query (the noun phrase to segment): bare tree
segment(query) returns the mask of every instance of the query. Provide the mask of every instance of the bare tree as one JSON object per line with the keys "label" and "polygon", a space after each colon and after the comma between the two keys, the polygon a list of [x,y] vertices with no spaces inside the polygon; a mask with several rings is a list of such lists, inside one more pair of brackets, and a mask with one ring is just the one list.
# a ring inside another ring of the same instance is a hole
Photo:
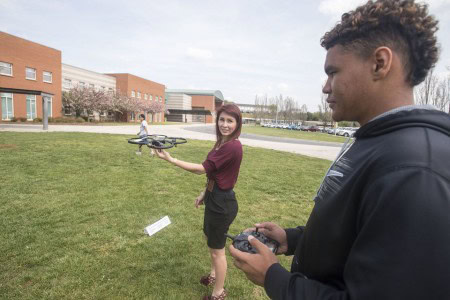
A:
{"label": "bare tree", "polygon": [[439,110],[450,113],[450,76],[448,76],[448,77],[441,80],[438,84],[437,88],[435,105]]}
{"label": "bare tree", "polygon": [[303,104],[300,109],[300,120],[303,121],[303,122],[307,120],[308,109],[307,108],[306,104]]}
{"label": "bare tree", "polygon": [[319,114],[320,120],[324,122],[326,126],[330,121],[331,123],[331,111],[327,102],[326,101],[327,96],[323,93],[321,93],[321,102],[319,105]]}
{"label": "bare tree", "polygon": [[436,100],[436,94],[437,90],[438,80],[437,76],[434,75],[434,69],[431,69],[424,81],[424,82],[415,88],[414,93],[415,99],[415,103],[421,105],[429,105],[427,104],[433,105]]}

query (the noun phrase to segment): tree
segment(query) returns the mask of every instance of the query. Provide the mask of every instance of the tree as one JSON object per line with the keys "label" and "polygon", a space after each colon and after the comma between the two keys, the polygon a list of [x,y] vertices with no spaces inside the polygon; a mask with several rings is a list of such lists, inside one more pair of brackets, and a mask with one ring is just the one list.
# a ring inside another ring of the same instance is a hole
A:
{"label": "tree", "polygon": [[326,95],[327,94],[321,93],[321,104],[319,104],[319,119],[325,123],[326,126],[332,120],[331,117],[331,111],[327,102],[326,101]]}
{"label": "tree", "polygon": [[416,104],[421,105],[428,105],[428,104],[432,105],[436,98],[436,94],[438,82],[438,78],[434,75],[434,69],[431,69],[427,76],[426,77],[423,83],[416,87],[414,91],[415,99]]}
{"label": "tree", "polygon": [[304,121],[303,122],[307,120],[308,116],[308,110],[306,104],[303,104],[300,109],[300,120]]}
{"label": "tree", "polygon": [[62,93],[62,102],[64,107],[75,110],[76,117],[80,117],[85,111],[91,109],[91,92],[89,88],[84,87],[80,86],[76,86],[69,90]]}

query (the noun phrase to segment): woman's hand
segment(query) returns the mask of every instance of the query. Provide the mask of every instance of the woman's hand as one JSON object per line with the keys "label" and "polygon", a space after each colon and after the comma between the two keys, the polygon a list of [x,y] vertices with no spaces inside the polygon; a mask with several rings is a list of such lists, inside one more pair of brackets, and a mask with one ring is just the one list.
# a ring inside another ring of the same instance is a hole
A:
{"label": "woman's hand", "polygon": [[199,206],[204,204],[203,199],[204,201],[205,192],[203,192],[196,198],[195,203],[195,207],[198,208]]}
{"label": "woman's hand", "polygon": [[160,158],[169,162],[172,162],[174,160],[169,153],[161,149],[155,149],[156,156]]}

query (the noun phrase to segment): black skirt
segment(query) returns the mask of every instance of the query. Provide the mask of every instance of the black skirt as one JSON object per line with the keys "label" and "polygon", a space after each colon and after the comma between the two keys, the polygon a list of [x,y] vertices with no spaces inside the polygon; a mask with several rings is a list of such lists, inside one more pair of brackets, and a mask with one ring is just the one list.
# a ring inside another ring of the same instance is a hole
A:
{"label": "black skirt", "polygon": [[222,249],[225,247],[226,239],[225,233],[227,233],[230,226],[238,213],[238,204],[233,190],[222,190],[215,184],[212,192],[206,190],[204,198],[205,209],[203,231],[207,238],[207,244],[209,248],[216,249]]}

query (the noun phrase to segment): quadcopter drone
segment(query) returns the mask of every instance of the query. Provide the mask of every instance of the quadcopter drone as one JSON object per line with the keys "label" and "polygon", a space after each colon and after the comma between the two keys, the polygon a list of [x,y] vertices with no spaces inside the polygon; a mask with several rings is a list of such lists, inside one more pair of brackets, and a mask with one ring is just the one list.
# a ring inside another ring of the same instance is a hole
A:
{"label": "quadcopter drone", "polygon": [[128,143],[133,144],[141,145],[145,145],[149,147],[149,148],[158,149],[168,149],[178,145],[179,144],[183,144],[187,142],[188,141],[184,138],[178,137],[168,137],[165,135],[149,135],[145,137],[136,137],[128,139]]}

